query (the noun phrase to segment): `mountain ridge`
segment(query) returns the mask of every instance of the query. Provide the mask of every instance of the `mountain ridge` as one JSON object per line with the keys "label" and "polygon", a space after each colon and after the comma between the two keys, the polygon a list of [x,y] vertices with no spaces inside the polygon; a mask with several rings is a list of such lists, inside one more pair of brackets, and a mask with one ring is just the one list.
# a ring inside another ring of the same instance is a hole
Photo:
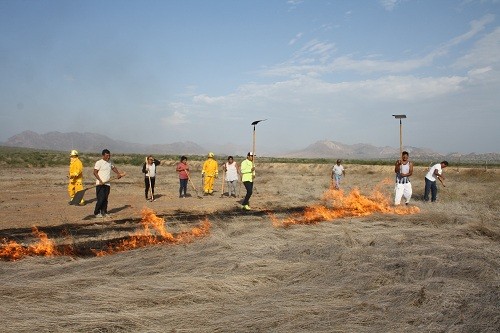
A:
{"label": "mountain ridge", "polygon": [[[100,152],[104,147],[115,153],[171,154],[186,155],[205,155],[208,150],[194,142],[189,141],[164,144],[141,144],[112,139],[104,135],[86,132],[82,133],[78,132],[63,133],[55,131],[41,134],[31,131],[25,131],[11,137],[5,142],[0,144],[5,146],[53,150],[62,151],[76,149],[82,152]],[[327,140],[321,140],[311,144],[303,149],[274,154],[275,157],[290,158],[325,158],[356,159],[360,160],[367,159],[393,159],[399,157],[399,148],[389,147],[390,146],[378,147],[367,143],[345,144],[340,142]],[[417,160],[431,160],[435,161],[442,160],[486,162],[500,163],[500,153],[493,153],[478,154],[474,153],[463,154],[456,152],[444,155],[427,148],[421,148],[404,145],[403,149],[409,152],[412,159]],[[234,154],[237,145],[231,144],[225,144],[212,149],[216,154],[227,155]]]}

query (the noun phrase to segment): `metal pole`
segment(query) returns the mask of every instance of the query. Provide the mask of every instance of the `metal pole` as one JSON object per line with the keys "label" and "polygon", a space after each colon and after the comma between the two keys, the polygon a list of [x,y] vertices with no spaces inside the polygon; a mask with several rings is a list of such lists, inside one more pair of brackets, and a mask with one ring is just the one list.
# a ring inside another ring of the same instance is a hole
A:
{"label": "metal pole", "polygon": [[397,119],[399,119],[400,125],[400,151],[399,158],[401,158],[402,154],[402,119],[407,117],[405,116],[407,115],[392,115]]}
{"label": "metal pole", "polygon": [[401,158],[402,154],[402,122],[400,118],[400,155],[399,155]]}

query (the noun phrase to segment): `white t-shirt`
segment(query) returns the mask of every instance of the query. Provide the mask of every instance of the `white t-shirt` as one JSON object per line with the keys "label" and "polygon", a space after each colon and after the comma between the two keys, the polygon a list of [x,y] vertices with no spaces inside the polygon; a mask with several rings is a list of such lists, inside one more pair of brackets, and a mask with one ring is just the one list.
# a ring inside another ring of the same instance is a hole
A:
{"label": "white t-shirt", "polygon": [[[146,167],[145,165],[147,171],[145,175],[147,177],[155,177],[156,175],[156,166],[153,162],[151,165],[147,164],[146,163]],[[148,170],[149,168],[149,172]]]}
{"label": "white t-shirt", "polygon": [[336,163],[333,167],[333,171],[335,175],[340,176],[343,174],[344,168],[342,165],[338,165]]}
{"label": "white t-shirt", "polygon": [[438,163],[434,165],[429,169],[429,170],[425,177],[431,181],[436,181],[436,179],[434,176],[435,170],[437,170],[439,175],[443,174],[442,173],[442,170],[441,165],[442,164]]}
{"label": "white t-shirt", "polygon": [[231,164],[228,163],[230,162],[226,162],[225,167],[226,165],[226,181],[231,181],[238,180],[237,165],[236,161]]}
{"label": "white t-shirt", "polygon": [[[96,162],[94,168],[96,170],[98,170],[98,174],[100,179],[101,179],[104,184],[110,186],[111,173],[112,169],[114,166],[111,161],[106,161],[102,159]],[[96,179],[96,185],[100,184],[98,179]]]}

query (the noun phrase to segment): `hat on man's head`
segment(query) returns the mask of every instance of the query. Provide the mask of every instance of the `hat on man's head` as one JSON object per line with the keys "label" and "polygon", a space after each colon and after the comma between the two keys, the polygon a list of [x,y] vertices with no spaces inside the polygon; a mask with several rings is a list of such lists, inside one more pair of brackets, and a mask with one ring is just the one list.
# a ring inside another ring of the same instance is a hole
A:
{"label": "hat on man's head", "polygon": [[70,155],[71,156],[78,156],[79,155],[77,150],[71,150]]}
{"label": "hat on man's head", "polygon": [[213,152],[209,152],[208,155],[208,157],[214,157],[214,153]]}
{"label": "hat on man's head", "polygon": [[248,152],[247,155],[248,156],[257,156],[252,152]]}

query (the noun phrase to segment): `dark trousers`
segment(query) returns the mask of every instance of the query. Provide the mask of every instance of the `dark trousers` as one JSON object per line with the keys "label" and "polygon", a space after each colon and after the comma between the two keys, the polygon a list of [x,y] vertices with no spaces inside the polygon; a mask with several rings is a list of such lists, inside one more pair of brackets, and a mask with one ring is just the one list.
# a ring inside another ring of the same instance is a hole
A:
{"label": "dark trousers", "polygon": [[150,188],[150,180],[151,182],[151,189],[154,196],[155,178],[156,177],[145,177],[145,196],[147,200]]}
{"label": "dark trousers", "polygon": [[436,201],[437,197],[437,186],[436,181],[432,181],[426,178],[425,179],[424,199],[425,201],[429,201],[429,191],[431,194],[431,201],[434,202]]}
{"label": "dark trousers", "polygon": [[187,193],[187,189],[188,179],[179,179],[180,182],[179,193],[180,196],[184,195],[184,197]]}
{"label": "dark trousers", "polygon": [[246,190],[246,194],[242,203],[242,205],[249,205],[249,201],[253,191],[253,182],[247,181],[242,183],[244,185]]}
{"label": "dark trousers", "polygon": [[96,215],[100,213],[103,214],[107,214],[108,200],[108,199],[110,192],[110,186],[106,185],[97,185],[96,188],[96,199],[97,197],[96,205],[94,211],[94,215]]}

